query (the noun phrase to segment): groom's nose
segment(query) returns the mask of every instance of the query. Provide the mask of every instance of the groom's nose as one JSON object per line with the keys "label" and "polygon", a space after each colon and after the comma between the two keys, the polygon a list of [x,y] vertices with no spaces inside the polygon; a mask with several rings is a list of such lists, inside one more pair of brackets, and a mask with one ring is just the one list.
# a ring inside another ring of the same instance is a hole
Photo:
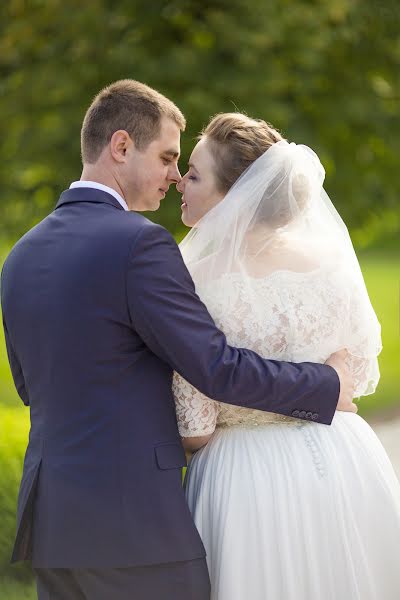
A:
{"label": "groom's nose", "polygon": [[169,180],[174,183],[178,184],[181,180],[182,178],[177,165],[173,165],[168,175]]}

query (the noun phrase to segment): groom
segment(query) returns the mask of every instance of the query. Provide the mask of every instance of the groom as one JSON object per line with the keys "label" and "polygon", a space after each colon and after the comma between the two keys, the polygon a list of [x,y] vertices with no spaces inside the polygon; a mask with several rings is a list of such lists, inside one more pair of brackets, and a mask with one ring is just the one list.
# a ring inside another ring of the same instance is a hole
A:
{"label": "groom", "polygon": [[13,560],[32,560],[40,600],[207,600],[210,591],[204,549],[187,507],[181,485],[181,469],[186,462],[177,427],[170,380],[174,369],[204,394],[220,401],[329,424],[336,409],[357,411],[352,401],[352,382],[341,358],[333,355],[328,365],[283,363],[264,360],[251,351],[229,347],[197,295],[174,240],[167,231],[137,213],[158,208],[172,183],[179,182],[180,131],[185,128],[185,119],[174,103],[150,88],[131,79],[117,82],[100,92],[86,113],[81,136],[83,174],[60,198],[55,210],[17,243],[6,260],[2,275],[2,310],[8,354],[15,385],[25,405],[30,406],[31,428],[19,497],[17,530]]}

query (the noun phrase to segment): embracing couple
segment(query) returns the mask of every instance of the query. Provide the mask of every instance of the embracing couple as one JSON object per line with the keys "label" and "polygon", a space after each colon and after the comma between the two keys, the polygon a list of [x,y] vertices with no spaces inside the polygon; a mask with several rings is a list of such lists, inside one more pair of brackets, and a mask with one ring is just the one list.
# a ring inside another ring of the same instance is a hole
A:
{"label": "embracing couple", "polygon": [[[316,154],[305,146],[289,143],[270,124],[238,114],[217,114],[202,132],[184,178],[179,174],[180,134],[185,128],[185,117],[171,101],[142,83],[123,79],[100,91],[87,111],[81,131],[83,176],[61,195],[55,210],[17,243],[6,260],[2,275],[2,311],[9,360],[17,391],[31,412],[31,428],[19,497],[17,530],[13,560],[31,560],[40,600],[270,600],[396,600],[400,589],[400,487],[386,454],[368,424],[357,415],[353,398],[374,392],[379,376],[380,331],[347,230],[323,189],[324,170]],[[182,194],[182,221],[192,229],[179,248],[166,230],[143,217],[139,212],[157,209],[172,183]],[[181,476],[186,450],[193,452],[183,489]]]}

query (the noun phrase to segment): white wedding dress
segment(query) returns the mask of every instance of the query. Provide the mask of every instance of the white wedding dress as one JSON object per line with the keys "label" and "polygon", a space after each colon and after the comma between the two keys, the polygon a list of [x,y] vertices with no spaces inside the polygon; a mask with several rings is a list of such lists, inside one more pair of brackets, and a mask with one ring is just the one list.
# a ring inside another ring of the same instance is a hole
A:
{"label": "white wedding dress", "polygon": [[[175,372],[173,385],[181,436],[199,436],[215,432],[208,444],[194,455],[189,465],[185,484],[187,500],[206,549],[212,587],[212,600],[398,600],[400,595],[400,485],[382,445],[368,424],[358,414],[337,412],[331,426],[223,404],[209,400]],[[349,289],[339,287],[332,272],[298,272],[281,269],[253,281],[249,287],[241,274],[229,273],[201,291],[200,296],[231,345],[250,348],[267,358],[296,362],[309,361],[324,363],[345,333],[357,327],[357,309]],[[352,359],[351,366],[358,390],[365,389],[363,360]],[[255,291],[262,310],[255,314],[252,309]]]}

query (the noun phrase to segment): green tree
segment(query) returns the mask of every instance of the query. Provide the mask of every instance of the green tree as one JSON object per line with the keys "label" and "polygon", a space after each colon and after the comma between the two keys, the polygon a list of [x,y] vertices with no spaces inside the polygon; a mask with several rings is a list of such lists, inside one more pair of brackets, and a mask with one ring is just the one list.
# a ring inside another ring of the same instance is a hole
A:
{"label": "green tree", "polygon": [[[79,133],[84,111],[97,91],[112,80],[129,77],[144,81],[174,99],[188,117],[188,128],[183,140],[182,170],[199,130],[213,113],[238,109],[273,122],[291,140],[311,145],[320,155],[327,171],[327,189],[361,246],[400,228],[397,201],[397,158],[400,153],[400,127],[398,119],[400,48],[400,6],[393,0],[379,4],[372,0],[228,0],[174,0],[166,1],[122,0],[117,3],[101,0],[84,3],[74,0],[11,0],[1,9],[0,52],[2,134],[0,140],[1,234],[14,237],[41,219],[54,205],[59,193],[80,174]],[[178,196],[171,194],[159,212],[150,216],[176,232],[181,229]]]}

